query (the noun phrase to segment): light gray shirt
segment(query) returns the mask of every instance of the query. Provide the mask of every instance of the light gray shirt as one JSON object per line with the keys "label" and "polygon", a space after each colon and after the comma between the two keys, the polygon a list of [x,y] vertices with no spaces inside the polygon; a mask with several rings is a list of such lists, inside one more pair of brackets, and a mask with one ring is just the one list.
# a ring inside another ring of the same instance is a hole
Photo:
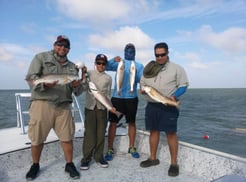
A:
{"label": "light gray shirt", "polygon": [[[189,84],[187,75],[183,67],[179,66],[179,65],[172,62],[168,61],[158,74],[158,75],[152,78],[145,78],[143,75],[140,82],[142,86],[146,85],[154,88],[160,92],[163,95],[167,97],[170,97],[179,87],[188,86]],[[152,102],[156,102],[155,101],[146,95],[145,99],[148,101]]]}
{"label": "light gray shirt", "polygon": [[[96,70],[90,70],[87,72],[91,81],[95,84],[96,88],[110,100],[111,96],[111,92],[112,80],[111,76],[107,74],[104,72],[100,72]],[[86,108],[92,110],[96,107],[97,109],[101,109],[103,110],[107,108],[97,100],[92,94],[89,90],[88,83],[84,81],[83,81],[82,85],[84,90],[87,90],[86,95],[85,109]]]}

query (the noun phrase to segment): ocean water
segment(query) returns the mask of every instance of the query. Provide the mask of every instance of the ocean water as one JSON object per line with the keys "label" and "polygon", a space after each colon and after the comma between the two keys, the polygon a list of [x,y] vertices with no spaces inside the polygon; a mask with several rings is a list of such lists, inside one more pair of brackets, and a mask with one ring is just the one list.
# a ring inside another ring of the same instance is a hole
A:
{"label": "ocean water", "polygon": [[[178,122],[178,135],[180,140],[231,154],[246,158],[246,88],[238,89],[240,88],[233,88],[231,89],[190,89],[181,97],[180,112],[180,116]],[[11,127],[16,127],[16,108],[15,93],[20,92],[28,92],[28,90],[0,90],[0,98],[1,102],[0,107],[0,129]],[[137,115],[137,128],[145,130],[144,121],[144,113],[146,102],[139,94],[139,105]],[[78,97],[82,111],[83,111],[84,94]],[[27,114],[24,119],[27,124],[28,118]],[[204,139],[205,134],[209,136],[209,139]],[[163,132],[162,137],[165,136]],[[122,121],[124,124],[124,119]]]}

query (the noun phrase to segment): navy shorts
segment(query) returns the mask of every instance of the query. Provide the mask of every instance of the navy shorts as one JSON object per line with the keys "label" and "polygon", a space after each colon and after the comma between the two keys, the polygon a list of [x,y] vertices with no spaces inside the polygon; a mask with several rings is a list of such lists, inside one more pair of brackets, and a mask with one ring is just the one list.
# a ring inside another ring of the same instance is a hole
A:
{"label": "navy shorts", "polygon": [[136,119],[136,115],[138,106],[138,97],[134,98],[123,98],[125,99],[120,98],[116,98],[112,97],[111,100],[111,101],[113,105],[116,109],[118,111],[124,114],[119,117],[119,118],[114,114],[110,112],[109,113],[109,120],[110,122],[114,122],[118,123],[125,114],[126,123],[135,123]]}
{"label": "navy shorts", "polygon": [[179,114],[179,110],[175,107],[171,106],[166,106],[161,103],[151,103],[149,101],[145,109],[145,124],[146,130],[152,131],[153,130],[169,132],[177,132],[177,122]]}

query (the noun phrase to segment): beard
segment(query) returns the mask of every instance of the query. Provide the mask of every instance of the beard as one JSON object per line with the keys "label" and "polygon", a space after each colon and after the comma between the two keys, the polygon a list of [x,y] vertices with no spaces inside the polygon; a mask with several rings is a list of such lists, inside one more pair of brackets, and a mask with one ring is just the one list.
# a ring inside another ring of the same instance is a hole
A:
{"label": "beard", "polygon": [[65,55],[59,55],[58,53],[54,53],[54,56],[56,59],[57,60],[60,62],[64,62],[67,61],[67,54]]}

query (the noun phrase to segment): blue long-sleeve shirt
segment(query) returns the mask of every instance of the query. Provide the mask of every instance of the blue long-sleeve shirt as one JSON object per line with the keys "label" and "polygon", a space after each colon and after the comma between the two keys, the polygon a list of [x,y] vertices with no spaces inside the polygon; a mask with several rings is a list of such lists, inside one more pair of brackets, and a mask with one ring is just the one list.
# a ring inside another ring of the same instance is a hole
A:
{"label": "blue long-sleeve shirt", "polygon": [[[116,74],[115,76],[115,80],[114,89],[112,97],[119,98],[136,98],[137,96],[137,85],[140,81],[141,77],[143,73],[144,66],[141,64],[135,61],[134,60],[136,70],[134,86],[132,87],[134,88],[133,92],[130,92],[130,70],[131,60],[126,60],[125,58],[124,63],[125,65],[123,82],[121,88],[121,93],[122,94],[118,95],[116,84]],[[110,59],[112,60],[109,60],[107,65],[106,67],[106,71],[117,71],[117,69],[119,62],[115,62],[114,59]]]}

